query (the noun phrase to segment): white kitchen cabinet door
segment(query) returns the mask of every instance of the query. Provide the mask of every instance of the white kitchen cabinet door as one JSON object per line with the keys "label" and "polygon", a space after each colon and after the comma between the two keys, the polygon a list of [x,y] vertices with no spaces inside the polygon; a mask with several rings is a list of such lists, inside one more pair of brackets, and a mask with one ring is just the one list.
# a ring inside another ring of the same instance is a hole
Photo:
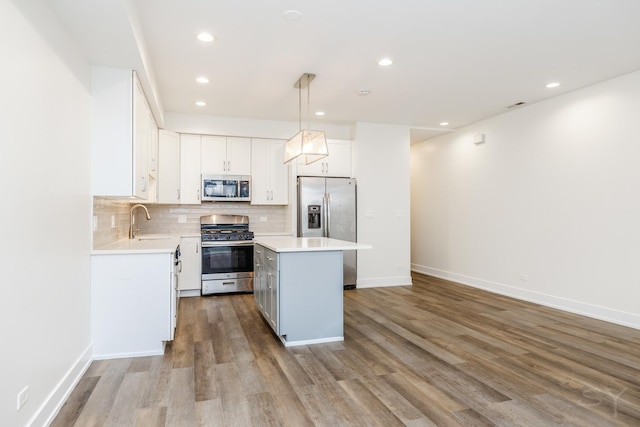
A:
{"label": "white kitchen cabinet door", "polygon": [[180,136],[180,204],[201,204],[201,199],[200,195],[201,191],[201,173],[199,167],[201,163],[201,137],[198,135],[188,135],[184,134]]}
{"label": "white kitchen cabinet door", "polygon": [[181,269],[179,273],[179,285],[180,291],[186,291],[201,290],[201,239],[198,235],[197,237],[182,237],[180,242],[181,262]]}
{"label": "white kitchen cabinet door", "polygon": [[149,118],[148,134],[149,148],[148,150],[149,154],[149,163],[148,168],[150,177],[157,180],[158,175],[158,171],[159,163],[158,165],[159,147],[159,130],[155,120],[152,113],[150,109],[148,110]]}
{"label": "white kitchen cabinet door", "polygon": [[202,136],[202,155],[201,166],[202,174],[219,175],[251,175],[251,138],[215,136]]}
{"label": "white kitchen cabinet door", "polygon": [[134,149],[135,153],[134,161],[135,165],[134,168],[135,196],[148,200],[149,188],[149,177],[148,158],[149,152],[149,109],[139,82],[137,78],[134,78],[134,94],[133,98],[134,102]]}
{"label": "white kitchen cabinet door", "polygon": [[339,177],[354,177],[352,165],[353,161],[352,150],[352,145],[351,141],[343,140],[327,140],[329,154],[328,156],[309,165],[297,165],[297,176],[316,176]]}
{"label": "white kitchen cabinet door", "polygon": [[226,137],[216,136],[202,136],[201,161],[201,171],[203,175],[211,174],[216,175],[222,175],[226,174],[227,152],[227,144]]}
{"label": "white kitchen cabinet door", "polygon": [[231,137],[227,137],[227,174],[236,175],[251,175],[251,138]]}
{"label": "white kitchen cabinet door", "polygon": [[92,194],[127,198],[132,197],[147,199],[149,190],[148,148],[149,144],[148,132],[150,125],[148,105],[136,74],[134,70],[99,66],[92,66],[91,96],[92,132],[91,139],[92,151]]}
{"label": "white kitchen cabinet door", "polygon": [[176,204],[180,203],[180,137],[178,133],[162,129],[159,131],[158,150],[158,165],[157,190],[157,203]]}
{"label": "white kitchen cabinet door", "polygon": [[288,205],[289,166],[283,164],[284,148],[285,141],[281,140],[259,139],[252,139],[252,152],[251,156],[252,160],[252,197],[251,204],[256,205]]}

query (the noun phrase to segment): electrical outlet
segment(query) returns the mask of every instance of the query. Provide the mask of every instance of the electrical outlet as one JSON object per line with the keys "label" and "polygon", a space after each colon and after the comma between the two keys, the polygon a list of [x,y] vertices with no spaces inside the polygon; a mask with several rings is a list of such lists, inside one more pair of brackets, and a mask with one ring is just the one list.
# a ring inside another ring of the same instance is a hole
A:
{"label": "electrical outlet", "polygon": [[111,215],[111,227],[112,229],[116,227],[116,224],[115,215]]}
{"label": "electrical outlet", "polygon": [[187,221],[187,215],[181,214],[182,215],[178,215],[178,223],[186,223]]}
{"label": "electrical outlet", "polygon": [[17,396],[17,410],[20,410],[27,402],[29,398],[29,388],[27,385],[24,389],[19,392]]}
{"label": "electrical outlet", "polygon": [[266,216],[261,216],[260,219],[261,222],[266,222],[268,219],[268,217]]}

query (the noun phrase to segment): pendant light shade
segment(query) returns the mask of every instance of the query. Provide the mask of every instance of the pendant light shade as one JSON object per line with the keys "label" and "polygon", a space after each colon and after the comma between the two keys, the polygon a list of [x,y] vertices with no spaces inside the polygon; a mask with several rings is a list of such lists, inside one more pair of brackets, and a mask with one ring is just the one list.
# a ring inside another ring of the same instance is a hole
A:
{"label": "pendant light shade", "polygon": [[302,120],[301,108],[302,102],[301,91],[305,86],[307,89],[307,111],[309,103],[309,85],[315,76],[314,74],[304,73],[296,83],[294,87],[299,89],[299,117],[300,131],[289,140],[287,142],[285,146],[284,159],[284,163],[287,164],[296,160],[296,163],[307,165],[328,156],[328,148],[324,132],[315,130],[303,129],[301,124]]}
{"label": "pendant light shade", "polygon": [[328,156],[328,149],[324,131],[319,131],[304,129],[299,132],[295,135],[287,142],[285,147],[284,162],[286,164],[297,158],[297,163],[307,165]]}

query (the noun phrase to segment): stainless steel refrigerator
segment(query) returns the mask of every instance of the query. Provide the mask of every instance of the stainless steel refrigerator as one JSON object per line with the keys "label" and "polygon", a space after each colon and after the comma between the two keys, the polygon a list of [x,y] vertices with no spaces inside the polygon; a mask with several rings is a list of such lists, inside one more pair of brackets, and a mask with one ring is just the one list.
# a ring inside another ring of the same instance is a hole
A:
{"label": "stainless steel refrigerator", "polygon": [[[356,242],[356,179],[344,178],[299,177],[297,182],[298,198],[298,237],[328,237],[347,241]],[[354,288],[356,284],[357,274],[357,256],[356,251],[343,251],[344,264],[343,271],[345,289]]]}

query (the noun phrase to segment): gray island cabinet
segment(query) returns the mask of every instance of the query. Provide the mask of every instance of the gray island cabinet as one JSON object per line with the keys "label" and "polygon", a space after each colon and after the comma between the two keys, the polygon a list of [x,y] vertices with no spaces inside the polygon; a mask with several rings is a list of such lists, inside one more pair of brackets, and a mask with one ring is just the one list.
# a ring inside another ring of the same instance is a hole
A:
{"label": "gray island cabinet", "polygon": [[264,318],[285,346],[306,345],[344,340],[343,325],[343,251],[372,248],[368,245],[326,238],[265,237],[255,239],[254,268],[254,296],[256,303]]}

